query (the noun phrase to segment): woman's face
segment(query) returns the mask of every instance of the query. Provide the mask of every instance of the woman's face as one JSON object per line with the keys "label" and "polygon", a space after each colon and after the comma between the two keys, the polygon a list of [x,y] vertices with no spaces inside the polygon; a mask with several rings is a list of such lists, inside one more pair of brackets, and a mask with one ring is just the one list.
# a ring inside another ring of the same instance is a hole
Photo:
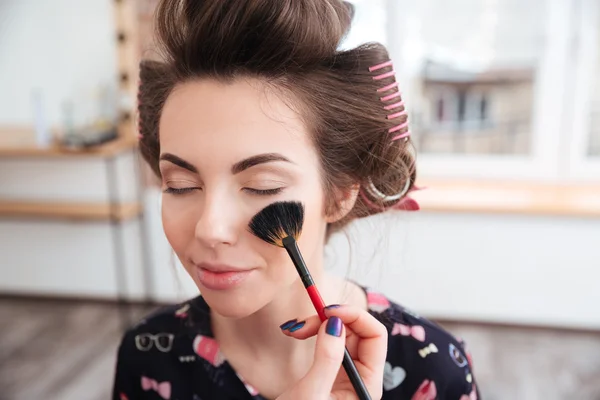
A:
{"label": "woman's face", "polygon": [[276,94],[269,92],[260,81],[239,79],[227,84],[211,80],[201,80],[180,85],[170,95],[164,107],[160,122],[160,167],[163,193],[162,216],[165,233],[173,249],[211,307],[221,315],[232,317],[242,317],[252,314],[277,297],[299,278],[285,250],[263,242],[248,231],[248,223],[255,214],[274,201],[297,200],[305,204],[305,221],[299,245],[310,269],[320,264],[326,223],[318,155],[300,118]]}

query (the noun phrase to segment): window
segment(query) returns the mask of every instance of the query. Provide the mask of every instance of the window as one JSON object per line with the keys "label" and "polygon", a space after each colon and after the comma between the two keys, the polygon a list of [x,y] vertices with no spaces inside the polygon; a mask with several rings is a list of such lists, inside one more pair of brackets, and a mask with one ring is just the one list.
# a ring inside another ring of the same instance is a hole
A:
{"label": "window", "polygon": [[[549,7],[544,0],[529,0],[525,8],[520,0],[422,0],[418,2],[399,1],[387,3],[391,8],[389,25],[398,25],[390,31],[390,43],[402,61],[403,79],[410,101],[412,129],[419,152],[437,154],[530,155],[532,150],[537,77],[542,73],[545,47],[550,43],[546,34]],[[403,65],[411,65],[407,70]]]}
{"label": "window", "polygon": [[587,122],[587,128],[588,138],[586,155],[591,158],[600,158],[600,53],[598,50],[598,46],[600,46],[600,30],[596,23],[596,39],[592,42],[594,42],[595,51],[591,49],[589,50],[593,52],[592,57],[589,61],[593,66],[593,82],[590,86],[589,101],[590,108],[588,113]]}
{"label": "window", "polygon": [[352,26],[350,31],[339,48],[346,49],[355,47],[366,42],[377,42],[387,45],[387,36],[385,27],[386,15],[385,0],[349,0],[349,3],[352,3],[355,9]]}
{"label": "window", "polygon": [[421,150],[430,152],[450,150],[455,153],[463,153],[467,151],[465,145],[469,135],[478,136],[487,140],[483,134],[489,129],[495,128],[488,114],[489,95],[485,92],[477,91],[458,90],[451,87],[447,87],[442,90],[438,90],[431,94],[431,114],[428,123],[429,128],[427,134],[422,133],[415,137]]}
{"label": "window", "polygon": [[[555,180],[564,175],[568,149],[565,145],[572,133],[568,125],[568,100],[574,78],[573,66],[579,63],[576,35],[583,14],[587,15],[589,25],[598,26],[589,14],[599,6],[593,0],[485,0],[386,0],[388,46],[397,66],[397,74],[408,109],[413,138],[418,151],[421,176]],[[597,136],[591,134],[585,137],[588,142]]]}
{"label": "window", "polygon": [[[423,72],[415,78],[421,81],[421,90],[413,96],[412,113],[418,115],[418,123],[413,125],[417,146],[421,152],[504,154],[528,154],[531,128],[533,71],[525,71],[520,78],[515,70],[509,72],[489,71],[467,77],[458,81],[451,77],[454,72],[448,68],[427,60]],[[440,108],[447,111],[443,118],[444,124],[438,124]],[[439,91],[450,93],[445,100],[440,102]],[[433,102],[437,102],[438,109],[434,112],[427,107]],[[484,78],[482,74],[494,74],[497,76]]]}

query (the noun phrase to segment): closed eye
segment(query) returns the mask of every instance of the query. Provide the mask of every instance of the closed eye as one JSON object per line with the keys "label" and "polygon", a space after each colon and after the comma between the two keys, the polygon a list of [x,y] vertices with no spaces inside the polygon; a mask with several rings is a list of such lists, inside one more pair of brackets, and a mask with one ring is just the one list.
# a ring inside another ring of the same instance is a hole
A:
{"label": "closed eye", "polygon": [[262,189],[244,188],[245,191],[251,194],[264,196],[273,195],[279,194],[284,188],[280,187],[281,188],[266,189]]}
{"label": "closed eye", "polygon": [[193,191],[199,189],[194,187],[182,188],[177,188],[167,187],[164,191],[164,193],[172,194],[177,195],[181,195],[192,192]]}

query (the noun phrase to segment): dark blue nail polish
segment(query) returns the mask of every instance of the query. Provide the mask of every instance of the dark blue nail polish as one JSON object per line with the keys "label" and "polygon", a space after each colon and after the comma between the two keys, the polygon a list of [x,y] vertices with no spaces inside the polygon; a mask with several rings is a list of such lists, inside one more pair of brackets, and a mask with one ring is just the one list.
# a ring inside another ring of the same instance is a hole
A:
{"label": "dark blue nail polish", "polygon": [[288,328],[292,327],[295,323],[296,325],[297,319],[294,319],[290,320],[281,325],[280,324],[280,329],[285,330],[290,329]]}
{"label": "dark blue nail polish", "polygon": [[336,309],[334,308],[338,308],[341,306],[338,304],[333,304],[328,306],[327,307],[326,305],[325,310]]}
{"label": "dark blue nail polish", "polygon": [[326,331],[326,333],[330,335],[338,337],[341,336],[342,330],[342,323],[341,319],[335,316],[332,317],[327,320]]}
{"label": "dark blue nail polish", "polygon": [[301,321],[296,323],[289,329],[290,332],[294,332],[300,329],[305,325],[305,321]]}

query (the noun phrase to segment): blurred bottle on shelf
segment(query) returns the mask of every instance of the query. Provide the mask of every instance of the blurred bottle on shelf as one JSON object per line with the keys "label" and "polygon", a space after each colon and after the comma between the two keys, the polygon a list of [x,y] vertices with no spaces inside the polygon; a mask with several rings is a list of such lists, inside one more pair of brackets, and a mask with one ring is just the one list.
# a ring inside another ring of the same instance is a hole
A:
{"label": "blurred bottle on shelf", "polygon": [[38,88],[33,90],[31,94],[33,112],[35,136],[36,145],[40,147],[47,147],[51,145],[53,141],[52,134],[48,126],[46,115],[46,104],[45,104],[42,90]]}
{"label": "blurred bottle on shelf", "polygon": [[76,149],[87,148],[97,146],[115,139],[118,137],[116,118],[117,111],[116,90],[110,85],[106,84],[98,87],[89,94],[81,97],[76,104],[71,99],[65,102],[63,108],[63,130],[64,134],[60,141],[60,145],[67,148]]}

